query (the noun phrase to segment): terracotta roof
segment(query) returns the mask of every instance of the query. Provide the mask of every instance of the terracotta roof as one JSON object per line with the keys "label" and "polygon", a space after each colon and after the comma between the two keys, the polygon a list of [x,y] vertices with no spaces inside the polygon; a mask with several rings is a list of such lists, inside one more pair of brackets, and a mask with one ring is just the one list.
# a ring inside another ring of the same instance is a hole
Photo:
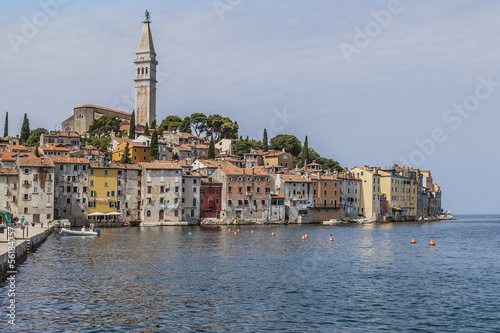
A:
{"label": "terracotta roof", "polygon": [[147,148],[149,149],[150,147],[141,142],[132,142],[134,141],[130,142],[130,146],[134,147]]}
{"label": "terracotta roof", "polygon": [[281,174],[281,179],[286,182],[298,182],[303,183],[312,182],[303,178],[299,175],[293,174]]}
{"label": "terracotta roof", "polygon": [[281,198],[285,199],[285,196],[277,195],[275,194],[271,194],[271,198]]}
{"label": "terracotta roof", "polygon": [[0,174],[5,175],[18,175],[18,173],[17,168],[14,168],[0,167]]}
{"label": "terracotta roof", "polygon": [[310,174],[309,177],[310,179],[317,180],[335,181],[339,181],[340,180],[336,177],[332,175],[329,176],[325,175],[314,174]]}
{"label": "terracotta roof", "polygon": [[17,154],[17,152],[1,152],[0,155],[0,159],[3,161],[15,161]]}
{"label": "terracotta roof", "polygon": [[271,157],[278,156],[284,154],[289,154],[285,152],[284,152],[281,150],[270,150],[272,151],[268,151],[265,155],[265,157]]}
{"label": "terracotta roof", "polygon": [[124,142],[132,142],[133,140],[128,138],[124,138],[114,137],[115,140],[120,144]]}
{"label": "terracotta roof", "polygon": [[125,125],[120,127],[120,131],[130,130],[128,129],[130,129],[130,125]]}
{"label": "terracotta roof", "polygon": [[54,157],[54,162],[57,163],[62,163],[81,164],[88,164],[88,162],[86,158],[70,157]]}
{"label": "terracotta roof", "polygon": [[111,165],[115,168],[122,169],[141,170],[141,167],[137,164],[127,164],[116,162],[112,162],[107,165]]}
{"label": "terracotta roof", "polygon": [[12,150],[26,150],[27,152],[28,148],[22,145],[7,145],[7,147],[8,147]]}
{"label": "terracotta roof", "polygon": [[84,108],[93,108],[105,110],[114,112],[125,115],[131,116],[131,113],[129,113],[112,109],[95,105],[90,104],[86,104],[81,106],[75,108],[75,109]]}
{"label": "terracotta roof", "polygon": [[40,149],[43,151],[65,151],[69,152],[69,149],[62,147],[58,144],[49,143],[48,146],[39,146],[39,150]]}
{"label": "terracotta roof", "polygon": [[227,168],[238,168],[238,166],[228,161],[223,161],[205,160],[201,160],[200,162],[208,168],[220,168],[218,167]]}
{"label": "terracotta roof", "polygon": [[19,167],[27,167],[25,166],[32,167],[54,167],[54,165],[52,159],[48,157],[39,157],[41,158],[33,157],[24,157],[19,159],[17,163]]}
{"label": "terracotta roof", "polygon": [[247,176],[254,175],[264,175],[269,176],[269,174],[265,171],[261,169],[247,169],[239,168],[235,167],[237,168],[220,168],[221,172],[222,172],[227,175],[243,175]]}
{"label": "terracotta roof", "polygon": [[145,169],[176,169],[180,170],[183,168],[182,167],[175,163],[163,161],[155,161],[157,162],[145,163],[138,163]]}

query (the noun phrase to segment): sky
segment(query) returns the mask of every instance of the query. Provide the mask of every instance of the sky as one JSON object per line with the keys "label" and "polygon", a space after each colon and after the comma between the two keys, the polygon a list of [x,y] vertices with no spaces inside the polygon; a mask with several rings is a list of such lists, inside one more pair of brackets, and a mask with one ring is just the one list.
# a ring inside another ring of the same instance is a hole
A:
{"label": "sky", "polygon": [[336,160],[346,167],[373,165],[390,168],[395,162],[430,170],[443,192],[443,208],[455,214],[500,213],[500,195],[496,178],[480,170],[500,164],[500,156],[497,152],[500,97],[500,19],[500,2],[487,0],[479,2],[455,0],[431,1],[392,0],[388,1],[207,0],[177,1],[170,0],[152,1],[0,0],[0,125],[2,130],[5,112],[9,112],[9,134],[19,134],[24,113],[28,115],[31,128],[57,129],[62,121],[71,116],[75,107],[88,103],[131,112],[134,104],[134,61],[146,8],[151,14],[151,27],[158,62],[157,121],[173,114],[183,117],[195,112],[228,116],[240,124],[240,135],[261,139],[265,127],[270,137],[283,133],[296,135],[302,142],[307,134],[309,145],[322,155]]}

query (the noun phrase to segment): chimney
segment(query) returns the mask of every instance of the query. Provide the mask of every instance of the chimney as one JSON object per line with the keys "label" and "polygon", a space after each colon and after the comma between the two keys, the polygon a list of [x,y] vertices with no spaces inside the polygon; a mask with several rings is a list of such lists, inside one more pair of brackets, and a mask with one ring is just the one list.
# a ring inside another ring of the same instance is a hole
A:
{"label": "chimney", "polygon": [[285,148],[282,148],[282,151],[285,152]]}

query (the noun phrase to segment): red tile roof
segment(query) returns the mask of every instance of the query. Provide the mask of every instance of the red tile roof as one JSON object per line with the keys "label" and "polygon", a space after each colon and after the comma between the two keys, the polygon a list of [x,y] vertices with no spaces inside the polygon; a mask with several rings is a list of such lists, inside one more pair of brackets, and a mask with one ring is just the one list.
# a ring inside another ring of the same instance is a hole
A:
{"label": "red tile roof", "polygon": [[157,162],[145,163],[138,163],[145,169],[167,169],[176,170],[174,169],[182,170],[182,167],[175,163],[163,161],[155,161]]}
{"label": "red tile roof", "polygon": [[88,164],[88,162],[86,158],[68,157],[54,157],[54,162],[57,163],[61,163],[80,164]]}
{"label": "red tile roof", "polygon": [[75,109],[84,108],[93,108],[105,110],[114,112],[125,115],[131,116],[131,113],[129,113],[112,109],[95,105],[90,104],[86,104],[81,106],[75,108]]}
{"label": "red tile roof", "polygon": [[48,157],[39,157],[41,158],[33,157],[24,157],[19,159],[17,163],[19,167],[27,167],[25,166],[32,167],[54,167],[54,165],[52,159]]}

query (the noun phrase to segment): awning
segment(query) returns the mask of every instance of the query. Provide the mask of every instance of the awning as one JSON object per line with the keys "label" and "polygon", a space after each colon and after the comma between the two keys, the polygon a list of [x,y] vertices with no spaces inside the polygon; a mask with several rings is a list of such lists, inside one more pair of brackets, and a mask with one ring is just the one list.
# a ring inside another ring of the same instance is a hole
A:
{"label": "awning", "polygon": [[106,214],[98,212],[96,212],[94,213],[88,214],[88,216],[102,216],[106,215]]}
{"label": "awning", "polygon": [[122,215],[122,213],[114,212],[112,212],[105,215],[110,216]]}

